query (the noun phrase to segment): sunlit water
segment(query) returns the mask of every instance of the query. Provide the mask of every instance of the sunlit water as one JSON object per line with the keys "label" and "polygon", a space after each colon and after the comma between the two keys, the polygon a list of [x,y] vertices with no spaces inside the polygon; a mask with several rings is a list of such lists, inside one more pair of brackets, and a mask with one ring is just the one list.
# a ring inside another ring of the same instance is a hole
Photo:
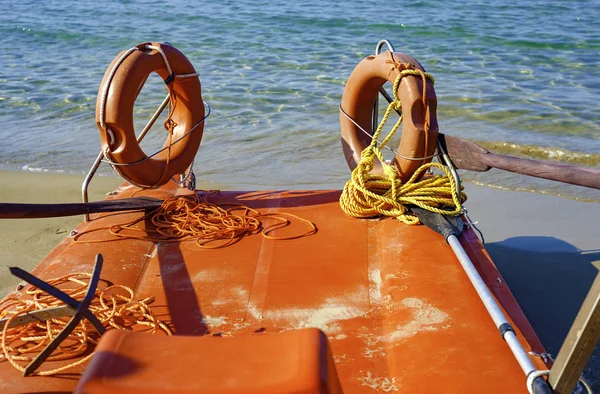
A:
{"label": "sunlit water", "polygon": [[[600,48],[600,5],[593,1],[566,2],[552,1],[509,2],[445,1],[413,2],[395,7],[389,2],[268,1],[189,2],[177,1],[94,2],[10,0],[3,2],[0,24],[0,168],[84,173],[99,152],[99,133],[94,122],[95,102],[100,79],[113,58],[122,50],[145,41],[168,41],[187,55],[201,75],[204,97],[214,111],[206,123],[204,138],[195,163],[198,179],[248,188],[279,187],[306,188],[341,187],[349,175],[339,143],[339,105],[346,79],[356,64],[372,52],[379,39],[388,38],[398,50],[416,57],[436,78],[440,130],[445,133],[475,140],[501,153],[595,166],[600,166],[600,68],[598,64]],[[495,171],[481,174],[464,173],[465,178],[500,187],[551,193],[600,201],[600,193]],[[136,124],[141,128],[166,94],[165,86],[155,77],[150,78],[136,105]],[[166,134],[157,126],[142,146],[149,152],[163,144]]]}

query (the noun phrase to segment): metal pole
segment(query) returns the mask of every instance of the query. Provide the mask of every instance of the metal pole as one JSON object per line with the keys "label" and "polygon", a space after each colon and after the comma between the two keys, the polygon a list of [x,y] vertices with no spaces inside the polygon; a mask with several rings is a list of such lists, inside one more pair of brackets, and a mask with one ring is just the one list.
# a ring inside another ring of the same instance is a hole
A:
{"label": "metal pole", "polygon": [[[466,273],[495,324],[514,355],[521,368],[527,377],[532,373],[536,372],[536,369],[525,350],[524,350],[515,333],[500,307],[495,300],[492,294],[455,235],[449,235],[446,240],[451,247]],[[527,387],[535,394],[551,394],[552,390],[545,380],[540,375],[531,381],[531,387]]]}
{"label": "metal pole", "polygon": [[395,52],[395,50],[393,46],[390,41],[384,39],[379,41],[376,47],[375,54],[376,55],[377,55],[382,52],[381,51],[384,45],[388,45],[387,46],[391,52]]}
{"label": "metal pole", "polygon": [[[372,119],[372,127],[371,136],[374,133],[378,126],[378,117],[379,99],[378,95],[375,99],[373,108]],[[388,45],[387,46],[391,52],[395,52],[393,45],[387,40],[382,40],[378,42],[375,51],[376,56],[380,54],[382,49],[384,45]],[[379,90],[383,90],[384,93],[383,87]]]}
{"label": "metal pole", "polygon": [[510,324],[494,298],[492,294],[463,248],[458,239],[455,235],[450,235],[447,240],[482,301],[495,324],[499,329],[503,337],[511,349],[526,376],[535,371],[536,369],[529,357],[527,353],[523,348],[517,338]]}
{"label": "metal pole", "polygon": [[155,112],[149,121],[140,134],[137,138],[138,143],[142,141],[142,140],[149,131],[156,121],[164,109],[168,104],[170,100],[170,95],[167,95],[159,107]]}
{"label": "metal pole", "polygon": [[[103,157],[103,153],[101,150],[98,156],[92,166],[85,178],[82,185],[82,198],[84,203],[87,203],[89,201],[88,190],[89,184],[91,180],[95,174],[101,163]],[[84,221],[86,222],[90,220],[90,216],[87,212],[84,216]]]}
{"label": "metal pole", "polygon": [[[104,155],[101,150],[94,163],[86,176],[82,185],[82,198],[84,203],[87,203],[89,200],[88,190],[91,180],[95,174],[101,163]],[[138,143],[142,141],[145,136],[149,131],[156,121],[164,109],[168,104],[170,100],[170,95],[167,95],[159,107],[155,112],[147,124],[137,138]],[[89,214],[84,214],[84,221],[86,222],[90,220]]]}

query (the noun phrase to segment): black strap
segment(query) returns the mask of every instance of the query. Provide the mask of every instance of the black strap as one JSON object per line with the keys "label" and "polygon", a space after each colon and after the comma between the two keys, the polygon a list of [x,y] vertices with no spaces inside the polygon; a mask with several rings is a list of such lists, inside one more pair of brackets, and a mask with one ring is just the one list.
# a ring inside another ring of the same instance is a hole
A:
{"label": "black strap", "polygon": [[164,83],[168,85],[174,81],[175,77],[175,73],[173,72],[172,71],[171,75],[168,76],[164,81]]}

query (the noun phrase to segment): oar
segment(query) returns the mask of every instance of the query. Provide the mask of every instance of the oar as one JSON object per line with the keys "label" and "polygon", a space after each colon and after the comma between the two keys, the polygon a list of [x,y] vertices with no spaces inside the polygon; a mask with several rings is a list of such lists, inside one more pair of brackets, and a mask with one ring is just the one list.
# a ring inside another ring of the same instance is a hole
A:
{"label": "oar", "polygon": [[[411,211],[415,214],[424,225],[443,235],[446,240],[451,247],[495,324],[501,335],[508,345],[527,378],[533,394],[551,394],[552,390],[546,381],[540,376],[532,375],[536,370],[527,353],[522,346],[515,334],[514,330],[490,291],[457,238],[463,230],[463,222],[459,216],[447,216],[427,211],[418,207],[411,207]],[[529,383],[530,375],[532,379],[532,383]]]}
{"label": "oar", "polygon": [[[600,189],[600,168],[595,168],[552,163],[543,161],[526,159],[496,154],[473,142],[460,138],[439,133],[440,142],[455,166],[460,169],[481,172],[488,171],[491,167],[507,171],[540,178],[581,186]],[[383,87],[379,90],[389,103],[393,100]],[[396,110],[399,115],[402,113]]]}
{"label": "oar", "polygon": [[27,218],[40,218],[70,216],[93,213],[154,209],[160,207],[163,201],[158,199],[147,197],[138,197],[136,198],[130,198],[84,203],[67,203],[45,204],[4,203],[0,203],[0,219]]}
{"label": "oar", "polygon": [[507,171],[560,182],[592,188],[600,189],[600,168],[595,168],[553,163],[536,160],[532,160],[497,154],[491,152],[479,145],[467,140],[439,133],[439,139],[456,168],[473,171],[482,172],[488,171],[491,167]]}

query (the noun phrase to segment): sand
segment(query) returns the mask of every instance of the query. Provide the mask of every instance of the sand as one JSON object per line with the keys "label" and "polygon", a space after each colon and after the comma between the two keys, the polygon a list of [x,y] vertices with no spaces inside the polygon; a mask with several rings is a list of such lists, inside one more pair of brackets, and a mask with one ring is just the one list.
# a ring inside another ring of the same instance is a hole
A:
{"label": "sand", "polygon": [[[512,192],[465,184],[469,199],[466,205],[469,214],[485,235],[486,247],[545,346],[555,357],[600,266],[600,204],[575,201],[552,196],[521,192]],[[83,218],[77,217],[45,219],[16,219],[0,221],[0,247],[4,266],[16,265],[29,270],[41,261]],[[83,176],[58,174],[0,171],[0,202],[81,202],[80,189]],[[106,193],[114,189],[122,181],[115,177],[96,177],[90,191],[90,201],[103,199]],[[594,382],[595,390],[600,390],[600,345],[588,365],[586,375]],[[0,269],[0,293],[4,294],[19,282]]]}
{"label": "sand", "polygon": [[[0,249],[2,253],[2,262],[0,266],[0,294],[4,294],[20,282],[1,266],[18,266],[29,271],[38,263],[83,219],[83,215],[59,218],[37,219],[0,219]],[[24,172],[0,171],[0,202],[34,202],[38,203],[81,202],[81,186],[84,176],[46,173]],[[90,201],[101,200],[105,198],[105,194],[113,189],[122,182],[118,177],[95,177],[91,183],[89,197]]]}

